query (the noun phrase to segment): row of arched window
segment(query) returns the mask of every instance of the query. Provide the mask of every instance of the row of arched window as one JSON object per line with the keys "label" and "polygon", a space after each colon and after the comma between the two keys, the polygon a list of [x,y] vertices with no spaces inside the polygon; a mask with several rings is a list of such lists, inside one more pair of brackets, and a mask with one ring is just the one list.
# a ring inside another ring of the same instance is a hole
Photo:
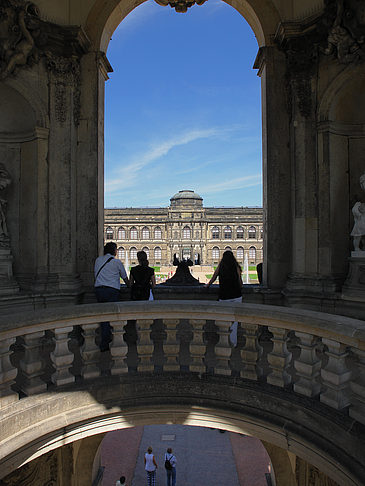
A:
{"label": "row of arched window", "polygon": [[[162,251],[160,247],[155,247],[153,251],[154,259],[156,261],[160,261],[162,257]],[[125,248],[121,247],[119,247],[117,251],[117,258],[123,261],[126,259],[126,252]],[[132,260],[136,260],[137,258],[137,248],[133,247],[132,246],[129,250],[129,259]],[[147,256],[147,258],[150,258],[150,252],[149,248],[143,246],[142,250],[146,252]]]}
{"label": "row of arched window", "polygon": [[[222,239],[232,239],[233,235],[233,231],[231,226],[227,226],[223,228]],[[127,232],[125,228],[119,227],[116,233],[116,240],[126,240],[127,236]],[[141,240],[147,240],[151,238],[151,230],[146,226],[141,229]],[[192,230],[189,226],[185,226],[182,231],[182,239],[191,239],[192,235]],[[214,226],[211,231],[211,235],[212,239],[221,239],[221,230],[218,226]],[[247,237],[250,239],[257,239],[257,231],[255,226],[250,226],[247,231]],[[135,226],[129,229],[129,239],[134,240],[138,240],[138,230]],[[245,239],[245,232],[244,227],[240,226],[236,228],[236,239]],[[155,227],[153,231],[153,236],[155,240],[162,240],[162,231],[160,227]],[[109,226],[106,229],[106,240],[111,240],[115,237],[113,228]],[[262,232],[260,236],[262,237]]]}
{"label": "row of arched window", "polygon": [[[119,227],[116,233],[116,240],[125,240],[127,237],[127,232],[125,228]],[[141,238],[144,240],[148,240],[151,236],[151,230],[147,227],[143,227],[141,231]],[[138,239],[138,231],[136,227],[129,228],[129,239],[134,240]],[[111,240],[115,238],[114,229],[110,226],[106,228],[106,239]],[[154,239],[157,240],[162,240],[162,231],[160,227],[156,227],[153,231]]]}
{"label": "row of arched window", "polygon": [[[223,228],[222,239],[232,239],[233,231],[231,226],[227,226]],[[249,239],[257,239],[257,231],[255,226],[250,226],[247,231],[247,235]],[[211,231],[212,239],[221,239],[221,230],[218,226],[214,226]],[[241,226],[236,227],[236,239],[245,239],[245,229]]]}
{"label": "row of arched window", "polygon": [[[221,255],[221,250],[217,247],[213,247],[212,250],[212,260],[217,261],[220,259]],[[256,259],[256,255],[257,251],[255,246],[251,246],[248,251],[248,258],[250,261]],[[236,256],[237,260],[243,260],[244,258],[244,248],[242,247],[238,247],[236,251]],[[229,250],[233,250],[229,247],[227,247],[222,251]]]}

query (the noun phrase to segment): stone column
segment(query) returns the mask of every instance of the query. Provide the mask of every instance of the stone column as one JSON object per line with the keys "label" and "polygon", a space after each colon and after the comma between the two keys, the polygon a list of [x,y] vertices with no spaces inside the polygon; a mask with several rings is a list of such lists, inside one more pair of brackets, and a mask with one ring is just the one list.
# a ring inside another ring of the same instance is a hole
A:
{"label": "stone column", "polygon": [[285,87],[286,62],[285,55],[275,47],[265,47],[260,49],[254,65],[262,81],[262,95],[263,179],[264,232],[265,236],[263,248],[264,253],[263,274],[264,284],[272,288],[282,288],[285,284],[287,275],[290,271],[291,265],[291,242],[292,238],[291,219],[291,174],[289,144],[289,118],[287,110],[287,100]]}
{"label": "stone column", "polygon": [[104,205],[104,87],[108,74],[112,69],[106,58],[105,53],[91,52],[82,57],[81,62],[80,80],[81,84],[80,101],[80,114],[77,135],[77,146],[76,201],[78,210],[76,214],[76,232],[77,238],[76,261],[77,271],[82,278],[84,286],[88,288],[93,286],[93,266],[95,258],[102,253],[103,245]]}
{"label": "stone column", "polygon": [[47,63],[50,83],[49,87],[50,95],[50,126],[48,164],[49,162],[49,245],[51,257],[50,262],[50,272],[57,276],[59,290],[77,294],[81,292],[81,285],[77,273],[77,215],[87,213],[86,206],[77,206],[77,181],[79,173],[79,162],[77,158],[77,126],[79,119],[79,99],[80,67],[78,58],[50,56]]}

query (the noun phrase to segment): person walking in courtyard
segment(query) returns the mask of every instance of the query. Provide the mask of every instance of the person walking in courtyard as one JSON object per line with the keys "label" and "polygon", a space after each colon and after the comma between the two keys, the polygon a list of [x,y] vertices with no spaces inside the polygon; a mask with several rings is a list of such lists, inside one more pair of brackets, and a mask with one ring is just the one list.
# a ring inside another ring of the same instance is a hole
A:
{"label": "person walking in courtyard", "polygon": [[[242,287],[243,285],[241,272],[242,272],[241,268],[231,250],[226,250],[223,254],[222,258],[217,267],[212,277],[206,285],[208,288],[219,276],[219,300],[227,302],[242,302]],[[236,346],[237,344],[237,332],[238,324],[237,322],[233,322],[230,329],[231,332],[230,337],[231,345]]]}
{"label": "person walking in courtyard", "polygon": [[172,449],[168,448],[166,453],[165,454],[165,467],[167,475],[167,486],[175,486],[176,482],[176,458],[174,454],[172,453]]}
{"label": "person walking in courtyard", "polygon": [[145,452],[144,461],[145,468],[147,475],[147,486],[155,486],[156,484],[156,470],[158,466],[156,462],[155,458],[152,452],[152,448],[153,447],[149,446],[146,453]]}
{"label": "person walking in courtyard", "polygon": [[[120,300],[120,279],[121,277],[129,288],[129,280],[121,260],[115,258],[117,251],[117,245],[113,242],[108,242],[104,247],[104,255],[97,258],[94,265],[95,285],[94,283],[96,297],[98,302],[115,302]],[[101,336],[100,351],[106,351],[109,349],[109,343],[111,340],[111,328],[109,322],[104,322],[100,324],[101,330]]]}
{"label": "person walking in courtyard", "polygon": [[126,480],[125,476],[121,476],[119,480],[118,481],[117,479],[116,486],[127,486],[126,481]]}
{"label": "person walking in courtyard", "polygon": [[139,264],[138,266],[132,267],[130,274],[131,286],[131,299],[136,301],[145,300],[153,300],[153,296],[152,291],[156,284],[154,270],[153,268],[149,267],[149,263],[148,261],[146,252],[142,250],[137,253],[137,257]]}

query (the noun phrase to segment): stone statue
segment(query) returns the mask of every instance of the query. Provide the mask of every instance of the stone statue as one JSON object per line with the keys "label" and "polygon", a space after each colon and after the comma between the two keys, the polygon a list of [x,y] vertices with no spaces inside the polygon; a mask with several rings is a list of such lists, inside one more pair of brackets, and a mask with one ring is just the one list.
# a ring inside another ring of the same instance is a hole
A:
{"label": "stone statue", "polygon": [[[9,247],[9,236],[7,228],[6,219],[6,209],[7,201],[0,197],[0,247]],[[11,178],[9,173],[6,169],[4,165],[0,163],[0,191],[4,190],[5,188],[11,184]]]}
{"label": "stone statue", "polygon": [[19,3],[14,0],[8,0],[0,6],[0,50],[1,70],[0,77],[3,79],[13,73],[17,67],[25,65],[29,63],[32,56],[36,58],[36,53],[34,36],[40,33],[36,29],[31,31],[30,26],[33,20],[38,18],[38,11],[36,6],[29,2],[21,2]]}
{"label": "stone statue", "polygon": [[182,259],[181,262],[175,253],[174,255],[173,265],[178,267],[175,274],[169,279],[162,283],[160,285],[185,286],[197,286],[202,285],[199,280],[193,277],[190,272],[189,267],[193,266],[193,262],[189,259]]}
{"label": "stone statue", "polygon": [[322,51],[327,55],[336,54],[339,62],[345,64],[364,59],[365,53],[363,49],[365,29],[363,25],[358,21],[358,17],[361,17],[360,13],[356,10],[350,10],[343,0],[337,0],[337,11],[335,20],[329,32],[327,48]]}
{"label": "stone statue", "polygon": [[[354,218],[354,225],[351,234],[353,238],[354,251],[361,251],[365,252],[365,243],[363,242],[362,246],[362,250],[360,247],[362,238],[365,236],[365,204],[358,201],[353,205],[352,211]],[[360,178],[360,186],[365,193],[365,172]]]}

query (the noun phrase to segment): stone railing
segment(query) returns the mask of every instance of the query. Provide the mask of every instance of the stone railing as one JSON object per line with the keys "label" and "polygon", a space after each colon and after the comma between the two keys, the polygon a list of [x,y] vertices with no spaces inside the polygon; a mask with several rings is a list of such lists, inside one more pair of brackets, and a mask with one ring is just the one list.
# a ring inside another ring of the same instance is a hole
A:
{"label": "stone railing", "polygon": [[[302,310],[271,306],[200,301],[154,301],[83,305],[4,317],[0,319],[0,408],[30,396],[53,390],[68,390],[103,376],[109,377],[140,373],[189,373],[199,375],[233,377],[237,380],[253,380],[285,389],[327,405],[365,425],[365,322],[344,317]],[[113,336],[109,352],[100,352],[98,345],[99,321],[111,321]],[[233,321],[238,322],[238,345],[232,349],[229,340],[230,326]]]}

